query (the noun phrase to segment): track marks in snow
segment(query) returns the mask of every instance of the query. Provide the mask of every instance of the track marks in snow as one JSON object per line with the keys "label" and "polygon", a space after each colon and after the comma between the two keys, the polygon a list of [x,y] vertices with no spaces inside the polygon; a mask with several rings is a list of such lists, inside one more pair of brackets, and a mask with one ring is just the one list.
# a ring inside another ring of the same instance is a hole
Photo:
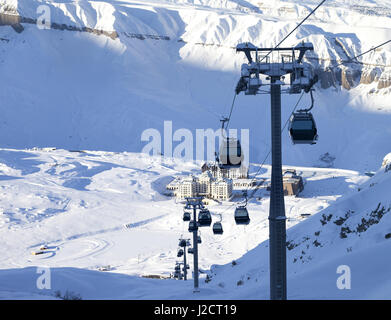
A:
{"label": "track marks in snow", "polygon": [[163,218],[167,216],[169,214],[165,214],[163,215],[162,215],[148,219],[139,221],[134,223],[125,224],[124,227],[128,229],[136,228],[150,223]]}

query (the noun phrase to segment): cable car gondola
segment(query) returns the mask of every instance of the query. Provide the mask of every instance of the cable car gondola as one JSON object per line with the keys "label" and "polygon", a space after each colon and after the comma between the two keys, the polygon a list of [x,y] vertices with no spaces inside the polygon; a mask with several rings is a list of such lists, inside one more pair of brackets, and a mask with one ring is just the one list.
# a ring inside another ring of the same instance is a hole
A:
{"label": "cable car gondola", "polygon": [[309,112],[297,112],[293,113],[290,119],[289,129],[289,133],[294,144],[315,144],[317,139],[318,139],[317,130],[316,124],[313,115]]}
{"label": "cable car gondola", "polygon": [[250,220],[248,212],[246,206],[238,206],[235,210],[235,214],[234,216],[236,224],[242,224],[246,225],[249,224]]}
{"label": "cable car gondola", "polygon": [[210,226],[212,221],[210,211],[206,209],[201,209],[203,210],[200,210],[198,218],[199,226],[202,227]]}
{"label": "cable car gondola", "polygon": [[189,226],[188,231],[191,232],[197,231],[198,229],[197,223],[193,220],[192,219],[189,223]]}
{"label": "cable car gondola", "polygon": [[243,159],[243,156],[240,142],[237,138],[228,137],[224,139],[220,149],[219,158],[219,163],[220,167],[226,168],[229,167],[240,167]]}
{"label": "cable car gondola", "polygon": [[298,110],[298,112],[293,113],[290,118],[289,129],[289,133],[291,137],[293,144],[315,144],[318,138],[316,124],[313,115],[309,112],[314,106],[313,89],[310,89],[311,104],[310,108]]}
{"label": "cable car gondola", "polygon": [[189,221],[191,220],[191,216],[190,212],[185,211],[183,215],[183,221]]}
{"label": "cable car gondola", "polygon": [[216,234],[223,234],[223,228],[221,222],[215,222],[213,225],[213,233]]}
{"label": "cable car gondola", "polygon": [[180,239],[179,243],[179,247],[185,247],[187,244],[185,239]]}

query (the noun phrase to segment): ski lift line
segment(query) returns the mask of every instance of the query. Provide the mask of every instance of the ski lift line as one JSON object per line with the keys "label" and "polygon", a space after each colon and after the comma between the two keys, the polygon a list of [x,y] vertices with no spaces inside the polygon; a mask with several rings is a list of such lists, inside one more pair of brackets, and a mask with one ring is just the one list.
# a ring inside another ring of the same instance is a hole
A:
{"label": "ski lift line", "polygon": [[261,62],[272,53],[274,49],[278,48],[282,43],[283,42],[294,32],[313,14],[326,0],[324,0],[319,3],[317,7],[312,10],[294,29],[287,35],[271,50],[264,56],[262,58],[259,62]]}
{"label": "ski lift line", "polygon": [[[227,119],[227,123],[225,127],[225,130],[227,130],[232,114],[236,98],[237,95],[236,92],[235,92],[232,103],[229,115]],[[223,124],[224,126],[224,123]]]}
{"label": "ski lift line", "polygon": [[222,122],[221,129],[221,133],[223,138],[226,138],[224,131],[226,131],[228,127],[232,114],[232,113],[234,106],[237,94],[235,92],[233,99],[230,110],[229,117],[222,117],[220,120],[221,124]]}
{"label": "ski lift line", "polygon": [[335,68],[346,63],[349,63],[358,58],[384,45],[391,42],[391,39],[381,44],[366,51],[365,52],[358,55],[352,58],[348,61],[344,62],[342,62],[334,66],[328,67],[330,69]]}

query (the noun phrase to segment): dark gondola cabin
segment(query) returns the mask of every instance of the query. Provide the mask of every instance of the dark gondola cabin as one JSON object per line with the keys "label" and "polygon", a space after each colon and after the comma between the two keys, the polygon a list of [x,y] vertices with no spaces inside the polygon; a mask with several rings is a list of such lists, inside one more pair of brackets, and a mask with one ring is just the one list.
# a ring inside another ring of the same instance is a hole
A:
{"label": "dark gondola cabin", "polygon": [[213,224],[213,233],[216,234],[220,235],[223,234],[223,228],[221,223],[219,222],[217,222]]}
{"label": "dark gondola cabin", "polygon": [[206,209],[201,209],[199,213],[198,220],[200,227],[203,227],[210,226],[212,221],[210,211]]}
{"label": "dark gondola cabin", "polygon": [[239,140],[234,138],[230,138],[228,137],[223,140],[220,150],[219,159],[219,163],[221,167],[240,167],[243,159],[243,157],[241,145]]}
{"label": "dark gondola cabin", "polygon": [[189,221],[191,220],[191,216],[190,212],[185,211],[183,215],[183,221]]}
{"label": "dark gondola cabin", "polygon": [[290,119],[289,133],[294,144],[315,144],[317,139],[318,139],[316,123],[312,114],[308,112],[299,112],[297,113],[293,113]]}
{"label": "dark gondola cabin", "polygon": [[242,224],[246,225],[249,224],[250,220],[248,212],[246,207],[244,206],[240,206],[235,209],[235,214],[234,216],[236,224]]}
{"label": "dark gondola cabin", "polygon": [[197,231],[198,229],[197,223],[193,220],[192,219],[189,223],[189,226],[188,231],[191,232]]}
{"label": "dark gondola cabin", "polygon": [[179,243],[180,248],[181,247],[185,247],[187,245],[186,240],[182,239],[181,239]]}

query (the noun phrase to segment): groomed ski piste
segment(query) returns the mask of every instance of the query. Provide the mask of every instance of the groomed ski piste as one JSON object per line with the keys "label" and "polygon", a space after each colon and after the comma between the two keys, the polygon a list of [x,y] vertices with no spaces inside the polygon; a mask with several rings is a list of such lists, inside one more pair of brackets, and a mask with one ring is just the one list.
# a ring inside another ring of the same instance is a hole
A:
{"label": "groomed ski piste", "polygon": [[[211,228],[201,228],[202,242],[199,255],[201,273],[199,293],[193,293],[193,280],[148,279],[152,274],[168,278],[175,266],[179,237],[192,237],[182,219],[183,204],[164,194],[166,185],[173,177],[199,173],[202,162],[142,154],[141,133],[150,127],[163,132],[163,120],[172,120],[174,129],[218,128],[221,115],[227,114],[244,57],[233,49],[237,43],[248,41],[265,46],[273,46],[286,34],[316,5],[317,1],[263,1],[262,5],[254,1],[47,1],[54,23],[118,32],[117,38],[83,32],[60,30],[41,30],[32,24],[22,24],[25,30],[18,34],[9,26],[1,26],[0,73],[1,124],[0,175],[0,299],[57,299],[69,292],[84,299],[269,299],[268,192],[249,200],[250,225],[236,226],[231,201],[208,206],[214,220],[221,212],[224,235],[213,235]],[[287,228],[288,299],[389,299],[391,290],[389,249],[391,244],[391,170],[381,166],[383,159],[390,151],[390,87],[379,89],[376,81],[359,84],[350,89],[316,87],[314,111],[320,138],[314,146],[293,146],[287,132],[283,132],[283,167],[296,169],[304,178],[306,188],[298,197],[285,196]],[[287,46],[306,40],[313,42],[317,54],[326,66],[337,59],[345,59],[344,52],[330,40],[338,38],[352,57],[386,40],[390,32],[390,1],[329,1],[287,41]],[[230,127],[250,129],[250,177],[255,174],[270,148],[270,108],[268,96],[241,96],[237,100]],[[361,58],[367,68],[379,68],[383,77],[387,76],[391,62],[391,49],[389,45]],[[0,1],[2,12],[14,10],[24,17],[36,17],[36,10],[41,1]],[[51,267],[51,289],[40,290],[37,286],[37,267]],[[351,268],[351,290],[339,290],[337,268],[344,265]],[[284,95],[282,122],[287,120],[299,96]],[[261,169],[258,178],[270,179],[270,158]],[[33,255],[43,244],[48,247],[42,254]],[[327,152],[333,160],[328,162],[320,160]],[[309,105],[309,98],[304,96],[302,104]],[[188,262],[192,270],[192,255]]]}

